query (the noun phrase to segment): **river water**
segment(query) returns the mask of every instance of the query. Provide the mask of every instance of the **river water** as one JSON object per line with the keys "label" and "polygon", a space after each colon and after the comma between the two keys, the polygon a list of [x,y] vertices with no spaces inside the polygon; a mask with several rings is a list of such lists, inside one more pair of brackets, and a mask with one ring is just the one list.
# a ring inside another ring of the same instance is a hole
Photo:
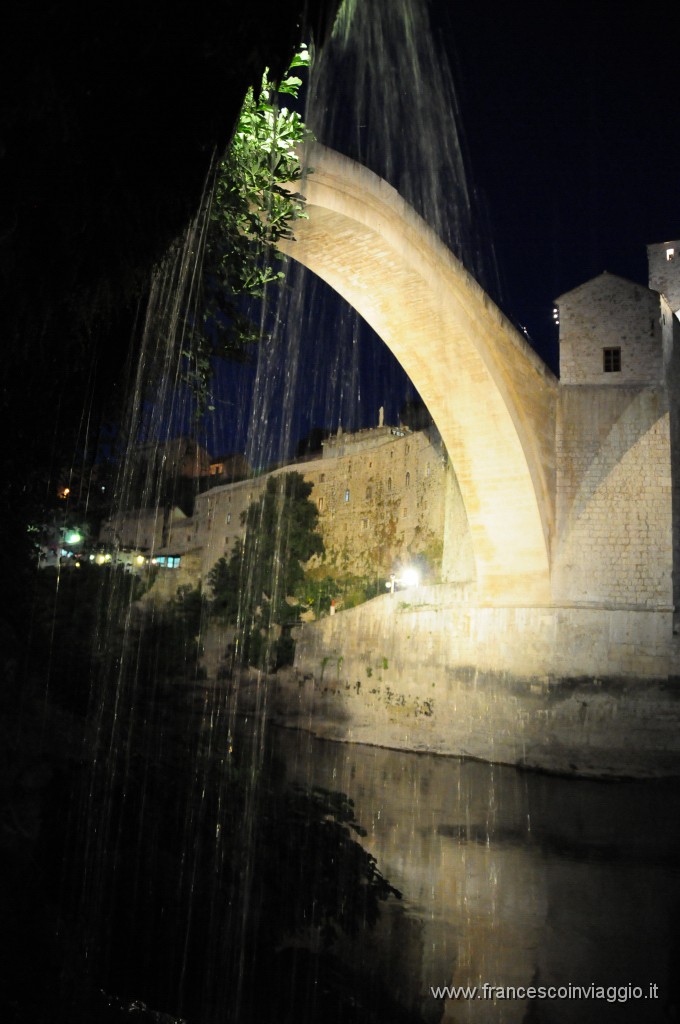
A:
{"label": "river water", "polygon": [[[389,905],[375,933],[351,953],[385,982],[402,1004],[418,1010],[427,1021],[476,1022],[636,1022],[680,1020],[679,1002],[670,982],[680,965],[680,872],[677,855],[680,832],[680,783],[676,780],[606,783],[546,776],[477,762],[317,740],[308,733],[273,728],[269,743],[271,754],[284,762],[290,781],[345,792],[355,803],[356,817],[368,832],[363,842],[404,898]],[[431,989],[443,986],[481,986],[556,987],[555,998],[480,998],[436,998]],[[574,985],[591,991],[576,999]]]}

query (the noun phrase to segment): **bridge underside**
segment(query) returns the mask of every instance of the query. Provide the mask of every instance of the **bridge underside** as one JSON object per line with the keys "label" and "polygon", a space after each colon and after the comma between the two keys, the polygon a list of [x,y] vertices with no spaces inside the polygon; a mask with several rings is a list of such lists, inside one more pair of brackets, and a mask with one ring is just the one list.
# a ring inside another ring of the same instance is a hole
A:
{"label": "bridge underside", "polygon": [[479,602],[498,604],[535,604],[550,601],[550,549],[554,528],[554,452],[557,381],[440,240],[388,184],[353,161],[316,146],[309,160],[314,169],[304,184],[309,219],[296,223],[296,238],[281,248],[333,287],[369,323],[396,356],[426,404],[440,432],[456,472],[472,536]]}

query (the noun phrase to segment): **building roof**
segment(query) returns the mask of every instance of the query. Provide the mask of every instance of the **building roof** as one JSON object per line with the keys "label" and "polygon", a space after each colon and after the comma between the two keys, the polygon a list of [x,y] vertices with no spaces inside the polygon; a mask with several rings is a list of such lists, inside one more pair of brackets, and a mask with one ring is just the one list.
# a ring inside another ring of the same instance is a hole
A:
{"label": "building roof", "polygon": [[582,283],[569,291],[564,293],[557,297],[554,301],[557,304],[580,293],[586,293],[595,290],[603,283],[617,283],[628,289],[636,289],[644,291],[649,291],[647,286],[604,270],[601,274]]}

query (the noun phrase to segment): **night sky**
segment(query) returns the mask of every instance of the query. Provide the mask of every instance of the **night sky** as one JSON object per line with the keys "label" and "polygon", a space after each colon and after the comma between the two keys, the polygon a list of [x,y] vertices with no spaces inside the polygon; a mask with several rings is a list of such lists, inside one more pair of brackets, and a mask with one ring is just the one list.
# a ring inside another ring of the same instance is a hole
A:
{"label": "night sky", "polygon": [[[549,8],[492,2],[473,4],[434,0],[430,6],[435,44],[451,69],[459,110],[456,123],[461,140],[471,201],[471,246],[481,254],[478,279],[553,370],[558,372],[558,338],[552,315],[554,299],[604,270],[644,283],[646,279],[646,244],[680,236],[678,185],[680,138],[677,114],[677,65],[670,5],[655,3],[643,10],[608,4],[608,10],[571,3],[552,4]],[[376,423],[378,406],[384,405],[390,423],[413,390],[381,342],[319,286],[306,320],[289,446],[312,426],[356,428]],[[386,82],[377,106],[401,104],[395,119],[403,124],[403,151],[417,154],[422,116],[408,67],[394,83]],[[356,113],[357,96],[352,94],[356,68],[350,64],[337,71],[333,90],[345,88],[343,124],[349,135],[365,129],[366,112]],[[242,371],[222,378],[218,390],[218,407],[246,410],[248,386]],[[261,462],[285,455],[278,412],[269,412],[270,436],[256,458]],[[233,416],[226,431],[220,426],[209,447],[244,447],[247,427],[236,430]],[[347,151],[342,139],[321,139]]]}
{"label": "night sky", "polygon": [[673,39],[673,5],[654,2],[650,5],[557,3],[546,7],[484,2],[476,5],[438,3],[444,45],[453,58],[471,179],[486,212],[487,222],[478,225],[495,251],[501,286],[500,303],[514,321],[526,326],[535,346],[553,369],[557,369],[557,343],[551,327],[552,299],[605,270],[646,283],[646,244],[679,237],[680,229],[679,185],[680,151],[677,106],[677,48]]}

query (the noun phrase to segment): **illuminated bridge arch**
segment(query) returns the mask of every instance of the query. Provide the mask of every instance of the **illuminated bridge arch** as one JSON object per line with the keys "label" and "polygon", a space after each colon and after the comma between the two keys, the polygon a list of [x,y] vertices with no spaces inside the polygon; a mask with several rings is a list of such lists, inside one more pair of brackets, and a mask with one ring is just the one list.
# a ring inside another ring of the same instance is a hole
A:
{"label": "illuminated bridge arch", "polygon": [[296,223],[296,240],[284,243],[282,249],[333,287],[368,322],[395,355],[426,404],[440,432],[456,472],[469,523],[474,552],[479,602],[531,604],[550,600],[550,549],[554,530],[555,414],[558,381],[438,237],[390,185],[356,162],[316,145],[308,159],[314,170],[304,183],[309,219]]}

